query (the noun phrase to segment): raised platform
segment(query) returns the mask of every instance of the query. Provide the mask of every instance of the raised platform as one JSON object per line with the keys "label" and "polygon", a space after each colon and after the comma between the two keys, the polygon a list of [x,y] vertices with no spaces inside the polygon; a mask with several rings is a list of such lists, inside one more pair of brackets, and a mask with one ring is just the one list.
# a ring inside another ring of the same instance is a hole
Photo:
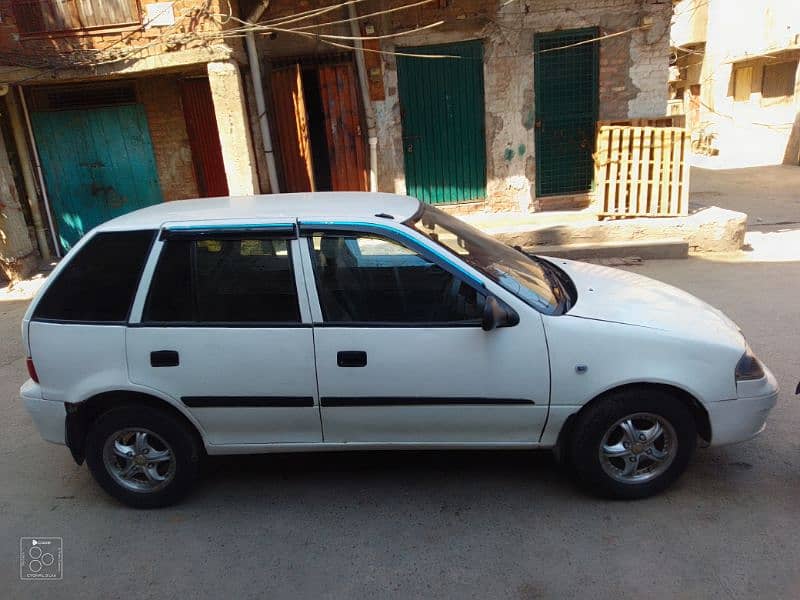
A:
{"label": "raised platform", "polygon": [[685,217],[641,218],[600,220],[590,211],[578,211],[522,215],[502,214],[478,214],[462,217],[467,221],[508,244],[521,247],[530,252],[565,257],[598,258],[637,256],[644,258],[679,258],[691,253],[716,252],[734,252],[743,248],[747,219],[747,214],[715,207],[710,207]]}

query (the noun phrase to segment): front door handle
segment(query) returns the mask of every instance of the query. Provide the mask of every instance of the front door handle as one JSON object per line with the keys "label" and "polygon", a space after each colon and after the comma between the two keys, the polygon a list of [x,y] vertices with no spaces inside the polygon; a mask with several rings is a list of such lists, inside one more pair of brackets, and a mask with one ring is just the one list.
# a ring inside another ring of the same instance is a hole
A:
{"label": "front door handle", "polygon": [[339,351],[337,354],[337,363],[339,367],[365,367],[367,364],[367,353],[363,351]]}
{"label": "front door handle", "polygon": [[170,367],[179,366],[179,355],[177,351],[169,350],[162,350],[158,351],[154,351],[150,353],[150,362],[152,367]]}

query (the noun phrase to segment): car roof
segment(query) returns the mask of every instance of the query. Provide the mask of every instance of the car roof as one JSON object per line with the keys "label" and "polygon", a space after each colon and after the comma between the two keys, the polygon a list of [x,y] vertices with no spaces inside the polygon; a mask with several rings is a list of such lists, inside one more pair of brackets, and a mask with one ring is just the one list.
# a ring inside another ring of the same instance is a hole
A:
{"label": "car roof", "polygon": [[419,209],[419,201],[413,197],[384,193],[358,192],[311,192],[229,197],[206,198],[165,202],[131,212],[111,220],[98,227],[99,231],[146,229],[161,228],[165,223],[176,222],[241,220],[314,219],[337,221],[341,220],[380,221],[385,223],[388,215],[399,223],[411,218]]}

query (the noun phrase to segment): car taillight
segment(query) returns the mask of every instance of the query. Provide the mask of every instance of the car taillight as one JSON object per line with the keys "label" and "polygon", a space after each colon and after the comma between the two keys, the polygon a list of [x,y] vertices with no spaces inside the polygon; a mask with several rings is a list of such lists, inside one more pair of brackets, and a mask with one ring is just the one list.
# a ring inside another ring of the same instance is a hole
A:
{"label": "car taillight", "polygon": [[39,383],[39,379],[33,361],[31,357],[27,357],[26,362],[28,373],[30,377],[34,382]]}

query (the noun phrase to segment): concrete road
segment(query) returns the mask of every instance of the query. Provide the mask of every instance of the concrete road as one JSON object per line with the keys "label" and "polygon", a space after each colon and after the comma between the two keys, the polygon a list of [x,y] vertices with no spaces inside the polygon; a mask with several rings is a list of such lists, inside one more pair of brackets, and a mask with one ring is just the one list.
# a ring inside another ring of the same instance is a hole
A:
{"label": "concrete road", "polygon": [[785,165],[768,166],[736,169],[715,170],[692,167],[691,176],[690,208],[695,209],[710,206],[716,206],[748,214],[748,228],[757,229],[779,225],[797,225],[800,221],[800,167]]}
{"label": "concrete road", "polygon": [[[668,493],[640,502],[610,502],[586,496],[557,468],[548,453],[470,452],[272,456],[213,460],[203,483],[184,504],[170,509],[145,512],[124,508],[101,493],[85,469],[75,466],[65,449],[41,441],[15,395],[25,375],[17,329],[25,302],[0,302],[0,590],[3,598],[423,598],[800,598],[800,401],[792,395],[800,373],[800,262],[734,264],[696,259],[648,263],[634,270],[679,285],[720,307],[741,324],[755,350],[776,373],[784,391],[764,434],[756,440],[730,448],[699,451],[685,476]],[[21,582],[18,577],[20,536],[61,536],[64,540],[64,579],[59,582]]]}

